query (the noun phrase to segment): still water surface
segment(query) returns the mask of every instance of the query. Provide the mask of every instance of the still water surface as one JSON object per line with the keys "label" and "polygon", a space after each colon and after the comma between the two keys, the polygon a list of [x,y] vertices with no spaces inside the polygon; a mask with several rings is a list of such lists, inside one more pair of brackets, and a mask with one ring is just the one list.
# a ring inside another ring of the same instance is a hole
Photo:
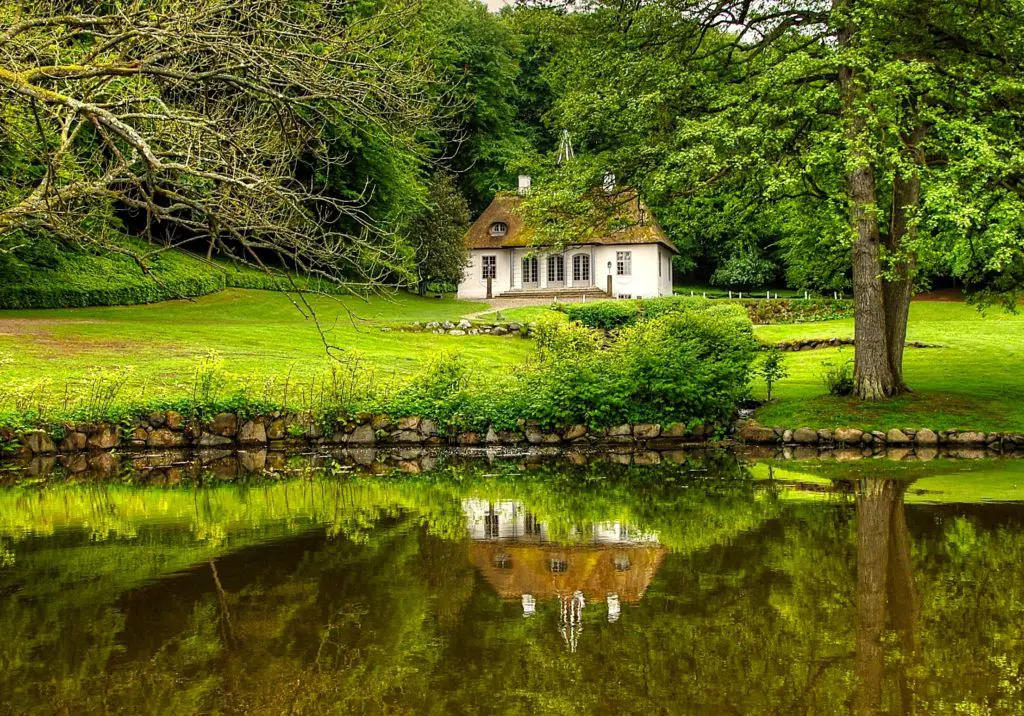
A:
{"label": "still water surface", "polygon": [[327,465],[223,482],[196,476],[161,481],[124,475],[117,481],[9,480],[0,497],[0,711],[10,713],[437,713],[1020,713],[1024,699],[1024,470],[1018,462],[850,463],[743,463],[729,456],[695,456],[657,465],[439,461],[431,472],[415,475],[354,474]]}

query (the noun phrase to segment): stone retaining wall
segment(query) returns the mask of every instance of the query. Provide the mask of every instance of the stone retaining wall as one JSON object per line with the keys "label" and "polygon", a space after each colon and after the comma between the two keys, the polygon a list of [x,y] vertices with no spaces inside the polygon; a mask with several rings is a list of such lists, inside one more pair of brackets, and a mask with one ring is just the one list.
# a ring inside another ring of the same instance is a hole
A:
{"label": "stone retaining wall", "polygon": [[[516,336],[531,339],[534,335],[534,324],[514,322],[504,323],[490,323],[472,322],[466,319],[462,319],[456,323],[450,321],[415,322],[402,326],[397,329],[406,332],[428,332],[440,335],[462,336],[469,335]],[[392,327],[382,327],[380,331],[387,332],[391,331]]]}
{"label": "stone retaining wall", "polygon": [[[843,338],[834,337],[826,339],[802,339],[775,343],[764,346],[769,347],[782,351],[790,351],[813,350],[837,347],[855,346],[855,341],[851,338]],[[905,347],[914,348],[938,348],[943,346],[935,344],[930,344],[917,341],[905,342]]]}
{"label": "stone retaining wall", "polygon": [[544,431],[536,423],[522,422],[516,430],[496,430],[490,426],[486,431],[443,434],[435,421],[425,418],[362,414],[348,421],[335,423],[330,430],[308,416],[276,413],[265,416],[241,417],[232,413],[221,413],[206,421],[190,420],[173,411],[153,413],[127,427],[108,424],[88,424],[66,425],[56,436],[40,429],[17,435],[0,431],[0,442],[15,442],[22,455],[71,454],[90,451],[116,450],[267,448],[284,450],[328,446],[479,446],[649,444],[679,444],[703,440],[716,432],[716,428],[688,427],[680,424],[665,427],[655,424],[621,425],[603,430],[575,424],[557,432]]}
{"label": "stone retaining wall", "polygon": [[[18,457],[38,455],[70,455],[95,451],[218,450],[248,449],[291,450],[346,447],[358,448],[419,447],[497,447],[501,446],[594,448],[620,445],[663,449],[710,440],[719,432],[717,427],[648,424],[622,425],[598,430],[577,424],[558,431],[545,431],[536,423],[522,421],[517,429],[444,434],[435,421],[425,418],[363,414],[331,426],[330,431],[307,415],[272,413],[266,416],[246,417],[223,412],[206,421],[185,418],[174,411],[155,412],[127,426],[102,423],[66,425],[54,435],[40,429],[18,434],[0,429],[0,443],[14,443]],[[992,433],[965,430],[893,429],[886,431],[866,431],[856,428],[825,429],[768,427],[747,419],[736,425],[733,435],[740,443],[774,448],[854,450],[869,454],[885,449],[940,450],[981,450],[1000,455],[1024,450],[1024,434]]]}
{"label": "stone retaining wall", "polygon": [[893,428],[886,431],[865,431],[857,428],[819,429],[804,427],[793,429],[763,426],[752,419],[738,424],[735,435],[743,443],[767,445],[862,447],[867,448],[880,446],[934,448],[939,446],[953,448],[982,448],[996,452],[1011,452],[1015,450],[1024,450],[1024,435],[1015,433],[956,430],[934,430],[927,428]]}

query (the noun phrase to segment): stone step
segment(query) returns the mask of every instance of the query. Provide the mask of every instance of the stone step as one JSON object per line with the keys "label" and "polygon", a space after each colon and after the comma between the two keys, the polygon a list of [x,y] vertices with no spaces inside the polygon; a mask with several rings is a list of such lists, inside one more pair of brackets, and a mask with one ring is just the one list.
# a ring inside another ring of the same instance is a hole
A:
{"label": "stone step", "polygon": [[584,297],[603,298],[607,298],[607,294],[603,291],[594,287],[584,288],[546,289],[515,289],[498,294],[498,298],[580,298]]}

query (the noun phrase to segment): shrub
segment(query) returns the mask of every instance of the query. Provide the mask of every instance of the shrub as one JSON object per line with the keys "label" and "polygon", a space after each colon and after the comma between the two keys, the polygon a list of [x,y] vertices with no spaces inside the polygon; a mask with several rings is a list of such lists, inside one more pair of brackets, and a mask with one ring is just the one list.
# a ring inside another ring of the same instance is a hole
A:
{"label": "shrub", "polygon": [[774,299],[770,300],[744,299],[738,302],[744,306],[752,322],[757,325],[800,323],[852,318],[854,311],[853,301],[844,299]]}
{"label": "shrub", "polygon": [[623,332],[619,349],[630,392],[629,422],[690,422],[694,420],[716,422],[728,420],[739,402],[746,395],[750,367],[757,350],[749,320],[740,308],[726,304],[699,310],[668,314],[638,325]]}
{"label": "shrub", "polygon": [[849,300],[813,299],[705,299],[700,297],[678,296],[669,296],[634,301],[612,300],[572,304],[561,304],[557,307],[571,319],[591,328],[610,330],[636,324],[642,320],[673,313],[682,312],[709,305],[737,304],[743,307],[752,322],[756,325],[796,323],[851,318],[853,314],[853,302]]}
{"label": "shrub", "polygon": [[586,303],[561,304],[560,308],[570,319],[588,327],[609,330],[620,328],[627,325],[632,325],[640,316],[641,301],[603,300]]}
{"label": "shrub", "polygon": [[822,361],[822,382],[830,394],[839,397],[851,396],[855,388],[853,364],[852,359],[843,359],[841,355],[837,361]]}
{"label": "shrub", "polygon": [[710,278],[710,283],[715,286],[733,287],[743,289],[754,288],[768,285],[775,280],[778,274],[778,267],[774,262],[760,255],[757,250],[745,249],[735,253],[719,265]]}
{"label": "shrub", "polygon": [[482,429],[494,417],[509,412],[505,404],[509,397],[499,387],[491,386],[485,387],[474,383],[462,355],[445,352],[436,357],[423,371],[398,387],[393,395],[382,395],[374,408],[376,412],[389,413],[398,416],[418,416],[435,420],[443,433]]}
{"label": "shrub", "polygon": [[538,364],[521,378],[525,416],[549,428],[579,423],[600,427],[629,422],[691,423],[725,421],[746,394],[750,366],[757,350],[750,323],[741,307],[726,305],[709,305],[703,303],[688,310],[671,312],[624,329],[606,349],[595,348],[599,337],[580,335],[587,330],[575,324],[551,325]]}

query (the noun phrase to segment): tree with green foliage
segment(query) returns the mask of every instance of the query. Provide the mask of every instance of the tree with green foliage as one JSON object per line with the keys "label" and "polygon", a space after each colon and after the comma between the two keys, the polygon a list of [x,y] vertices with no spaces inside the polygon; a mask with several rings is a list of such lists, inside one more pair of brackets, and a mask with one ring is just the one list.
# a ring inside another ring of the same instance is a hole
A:
{"label": "tree with green foliage", "polygon": [[776,264],[770,260],[761,255],[758,249],[751,247],[737,247],[732,255],[722,263],[711,276],[711,285],[744,289],[754,289],[770,285],[774,280],[777,274]]}
{"label": "tree with green foliage", "polygon": [[599,184],[600,172],[609,171],[645,194],[653,206],[670,205],[699,235],[701,224],[728,227],[735,217],[745,222],[783,222],[788,255],[818,253],[829,258],[821,264],[834,272],[836,255],[845,254],[857,305],[856,388],[863,400],[882,400],[905,390],[902,368],[909,302],[916,288],[935,273],[950,273],[983,300],[1003,296],[1012,303],[1024,279],[1024,164],[1024,52],[1024,6],[1020,0],[967,2],[963,0],[795,0],[783,3],[752,3],[747,0],[657,0],[639,3],[592,3],[577,42],[551,66],[560,93],[551,119],[568,128],[592,158],[584,183]]}
{"label": "tree with green foliage", "polygon": [[774,347],[764,352],[760,361],[756,368],[756,372],[765,382],[767,394],[767,400],[770,402],[772,398],[772,393],[774,384],[789,374],[788,368],[785,364],[783,352],[777,348]]}
{"label": "tree with green foliage", "polygon": [[433,0],[434,9],[428,12],[435,24],[431,30],[439,35],[435,59],[438,77],[451,103],[453,116],[442,134],[445,164],[454,174],[460,189],[475,211],[482,210],[497,191],[509,188],[510,175],[506,167],[519,156],[531,152],[530,139],[525,132],[516,105],[517,83],[521,75],[520,60],[522,50],[518,36],[482,3],[475,0]]}
{"label": "tree with green foliage", "polygon": [[432,178],[428,196],[428,206],[419,219],[410,229],[410,239],[414,246],[418,288],[420,295],[425,295],[428,283],[458,284],[468,261],[468,250],[465,244],[465,234],[469,225],[469,211],[467,202],[460,192],[451,174],[439,172]]}

